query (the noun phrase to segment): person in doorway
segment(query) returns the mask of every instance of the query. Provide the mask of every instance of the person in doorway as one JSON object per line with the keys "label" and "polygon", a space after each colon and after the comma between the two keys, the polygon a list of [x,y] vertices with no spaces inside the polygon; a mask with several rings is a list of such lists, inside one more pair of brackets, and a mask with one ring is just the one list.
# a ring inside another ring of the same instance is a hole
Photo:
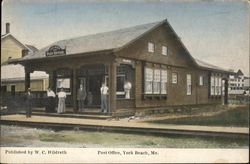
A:
{"label": "person in doorway", "polygon": [[88,104],[88,105],[92,105],[93,99],[93,94],[90,92],[89,91],[87,96]]}
{"label": "person in doorway", "polygon": [[25,93],[25,97],[26,111],[26,118],[30,118],[32,113],[32,100],[33,96],[32,95],[31,90],[29,87],[27,90],[27,93]]}
{"label": "person in doorway", "polygon": [[46,108],[46,112],[55,112],[55,94],[49,87],[47,90],[47,101]]}
{"label": "person in doorway", "polygon": [[86,90],[84,86],[83,88],[83,84],[81,84],[79,89],[78,90],[77,96],[78,104],[78,108],[79,112],[85,111],[84,110],[84,102],[86,98]]}
{"label": "person in doorway", "polygon": [[59,93],[58,94],[58,100],[59,98],[58,104],[57,113],[64,113],[66,110],[65,104],[66,94],[64,90],[62,89],[64,88],[61,88]]}
{"label": "person in doorway", "polygon": [[130,93],[132,86],[130,82],[129,81],[125,81],[124,86],[125,95],[125,99],[130,99]]}
{"label": "person in doorway", "polygon": [[106,86],[104,82],[103,81],[102,86],[100,89],[101,95],[101,108],[102,112],[106,113],[108,111],[107,102],[108,87]]}

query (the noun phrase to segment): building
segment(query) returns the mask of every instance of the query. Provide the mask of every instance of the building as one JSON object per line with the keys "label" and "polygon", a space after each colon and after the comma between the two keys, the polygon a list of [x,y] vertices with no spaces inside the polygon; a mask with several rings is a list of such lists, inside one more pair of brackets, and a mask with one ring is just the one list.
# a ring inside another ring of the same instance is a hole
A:
{"label": "building", "polygon": [[[15,94],[15,92],[24,92],[25,90],[25,73],[24,68],[22,65],[18,65],[8,64],[8,61],[12,59],[19,59],[24,57],[30,53],[34,53],[38,50],[37,48],[31,45],[24,44],[14,37],[10,32],[10,24],[6,22],[6,34],[2,35],[1,38],[1,92],[12,92],[12,94]],[[48,86],[48,76],[46,73],[42,72],[34,72],[31,76],[31,89],[34,91],[45,91]]]}
{"label": "building", "polygon": [[250,77],[244,77],[244,85],[243,89],[247,91],[250,91]]}
{"label": "building", "polygon": [[[159,107],[182,105],[209,104],[227,103],[227,88],[230,71],[221,68],[201,61],[192,57],[166,19],[164,21],[141,25],[109,32],[102,33],[58,41],[40,50],[28,55],[21,59],[17,60],[12,60],[9,62],[22,64],[25,68],[26,80],[26,88],[30,87],[30,73],[34,71],[46,71],[49,75],[49,85],[54,91],[58,92],[58,88],[64,88],[68,95],[66,101],[68,107],[72,107],[74,112],[78,111],[77,106],[76,94],[80,84],[84,84],[86,90],[92,94],[93,100],[89,105],[86,101],[86,106],[91,109],[91,107],[100,108],[100,91],[101,83],[104,82],[109,86],[109,112],[112,113],[120,109],[133,110],[144,108]],[[132,85],[129,98],[125,98],[124,81],[129,81]],[[224,93],[222,93],[222,87],[225,83]]]}
{"label": "building", "polygon": [[234,75],[230,75],[229,78],[229,94],[242,94],[245,92],[243,91],[249,90],[249,77],[244,76],[243,72],[239,69]]}

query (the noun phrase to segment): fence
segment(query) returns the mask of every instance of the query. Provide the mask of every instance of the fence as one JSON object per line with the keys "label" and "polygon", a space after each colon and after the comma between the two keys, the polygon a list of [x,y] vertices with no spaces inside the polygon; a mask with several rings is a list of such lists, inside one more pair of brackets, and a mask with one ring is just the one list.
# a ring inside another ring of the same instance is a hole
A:
{"label": "fence", "polygon": [[[3,92],[5,93],[1,93],[1,107],[7,106],[7,108],[12,109],[21,109],[25,107],[25,93],[23,92],[17,92],[13,93],[9,92]],[[35,91],[33,92],[32,93],[32,105],[35,107],[44,107],[46,104],[46,97],[47,99],[46,91]]]}
{"label": "fence", "polygon": [[249,102],[250,100],[250,96],[248,95],[230,95],[229,94],[228,99],[229,104],[250,104]]}

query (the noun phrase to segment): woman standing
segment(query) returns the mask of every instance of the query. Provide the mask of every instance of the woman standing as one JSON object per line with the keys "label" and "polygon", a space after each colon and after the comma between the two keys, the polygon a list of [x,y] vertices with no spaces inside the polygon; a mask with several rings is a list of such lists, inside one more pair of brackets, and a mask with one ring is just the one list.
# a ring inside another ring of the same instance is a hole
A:
{"label": "woman standing", "polygon": [[55,110],[55,94],[49,87],[47,90],[47,101],[46,108],[46,112],[54,112]]}
{"label": "woman standing", "polygon": [[58,102],[58,106],[57,113],[62,113],[66,111],[65,102],[66,97],[66,93],[64,92],[63,88],[61,88],[59,93],[58,94],[59,101]]}

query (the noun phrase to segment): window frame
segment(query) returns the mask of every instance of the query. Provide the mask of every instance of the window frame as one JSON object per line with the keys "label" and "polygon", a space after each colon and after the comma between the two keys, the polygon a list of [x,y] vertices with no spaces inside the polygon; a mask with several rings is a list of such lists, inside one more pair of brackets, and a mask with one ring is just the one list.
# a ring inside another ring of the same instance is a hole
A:
{"label": "window frame", "polygon": [[[178,73],[176,72],[172,72],[172,74],[171,78],[172,84],[178,84]],[[172,75],[176,75],[176,83],[173,78],[174,76]]]}
{"label": "window frame", "polygon": [[[155,52],[155,44],[152,42],[148,42],[148,52],[153,53]],[[152,46],[153,47],[151,47],[151,46]],[[152,51],[151,49],[152,48]]]}
{"label": "window frame", "polygon": [[[186,95],[190,96],[191,94],[192,96],[192,75],[191,74],[187,74],[186,77]],[[189,76],[190,78],[191,79],[188,78]],[[190,91],[189,89],[190,86]]]}
{"label": "window frame", "polygon": [[[167,93],[167,79],[168,81],[167,73],[167,69],[155,68],[148,67],[144,67],[144,93],[142,94],[149,95],[166,95]],[[147,72],[149,69],[153,76],[148,78]],[[166,77],[164,79],[162,72],[165,71],[165,73]],[[164,92],[162,86],[162,85],[165,85],[164,89],[166,90]],[[149,88],[152,90],[147,90],[147,88]],[[155,73],[157,72],[158,74]],[[149,86],[150,84],[150,88]]]}
{"label": "window frame", "polygon": [[[152,90],[153,94],[160,94],[161,92],[161,69],[153,69],[153,89]],[[157,70],[159,73],[159,78],[158,76],[159,80],[160,81],[156,81],[156,74]],[[157,91],[154,89],[158,88],[160,90]]]}
{"label": "window frame", "polygon": [[199,86],[204,86],[204,77],[205,76],[201,75],[199,77]]}
{"label": "window frame", "polygon": [[[109,76],[108,75],[105,75],[105,79],[104,79],[104,82],[106,86],[108,86],[109,87],[108,82],[109,82]],[[116,89],[116,95],[125,95],[125,90],[124,91],[117,91],[117,89]],[[116,78],[118,78],[118,77],[124,77],[124,79],[126,79],[126,75],[125,74],[118,74]],[[124,80],[125,83],[125,80]],[[117,84],[116,84],[117,85]],[[117,87],[116,88],[117,88]]]}
{"label": "window frame", "polygon": [[210,91],[210,96],[221,96],[222,94],[222,78],[221,74],[216,74],[212,73],[210,76],[210,89],[209,87]]}
{"label": "window frame", "polygon": [[[147,94],[153,94],[153,85],[154,71],[152,68],[145,67],[144,70],[144,93]],[[147,80],[147,76],[146,73],[147,75],[147,70],[150,70],[152,72],[152,76],[151,79],[153,80]],[[151,91],[147,91],[147,83],[152,83],[150,84],[151,86]]]}
{"label": "window frame", "polygon": [[[161,83],[159,84],[161,84],[160,88],[161,86],[160,90],[161,94],[167,94],[167,87],[168,75],[168,71],[165,69],[161,69]],[[163,80],[163,77],[162,72],[166,72],[165,76],[166,75],[164,82]],[[165,90],[166,91],[162,92],[163,87],[162,89],[162,85],[165,85]]]}
{"label": "window frame", "polygon": [[62,80],[62,81],[67,80],[66,83],[67,81],[69,86],[65,87],[63,87],[66,94],[67,95],[71,95],[72,93],[72,88],[71,87],[72,83],[71,85],[72,82],[70,77],[57,77],[56,80],[56,95],[58,95],[59,91],[62,86],[59,86],[59,81]]}
{"label": "window frame", "polygon": [[[168,54],[168,47],[166,45],[162,45],[162,49],[161,54],[165,56],[169,55]],[[164,50],[165,47],[165,52]]]}

